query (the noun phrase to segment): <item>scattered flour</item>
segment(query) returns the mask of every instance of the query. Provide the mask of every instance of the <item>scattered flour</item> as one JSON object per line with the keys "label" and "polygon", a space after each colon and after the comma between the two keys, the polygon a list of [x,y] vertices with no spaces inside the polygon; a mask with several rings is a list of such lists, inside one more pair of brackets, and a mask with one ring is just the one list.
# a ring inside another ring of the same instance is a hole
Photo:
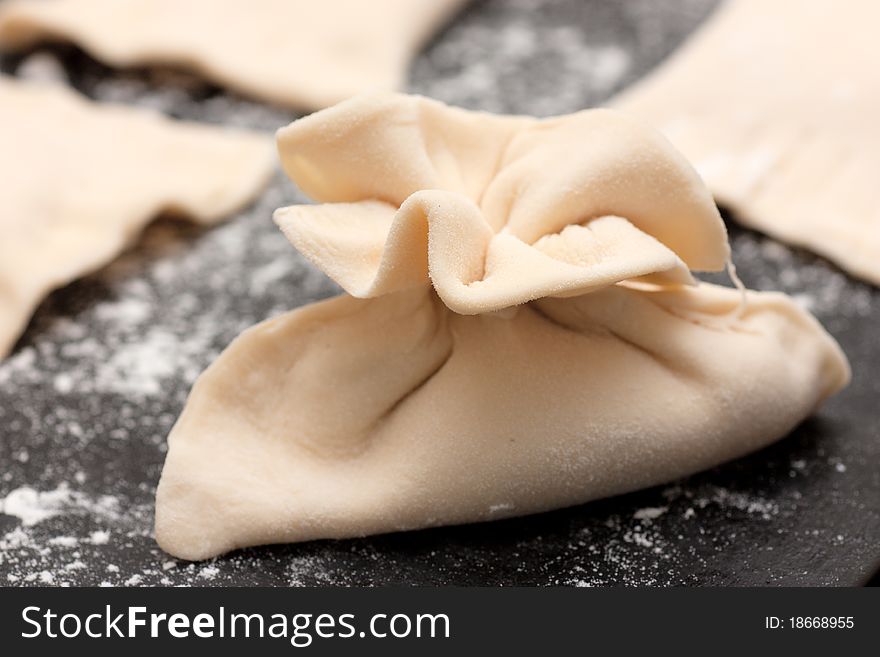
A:
{"label": "scattered flour", "polygon": [[160,330],[151,330],[145,335],[115,353],[110,360],[99,367],[94,387],[100,391],[111,391],[118,394],[141,397],[155,395],[161,392],[162,382],[176,373],[179,360],[180,343],[174,335]]}
{"label": "scattered flour", "polygon": [[110,537],[110,532],[105,530],[99,530],[91,533],[89,539],[92,545],[105,545],[109,543]]}
{"label": "scattered flour", "polygon": [[212,565],[203,567],[199,572],[199,578],[206,580],[212,580],[220,573],[220,569],[216,566]]}
{"label": "scattered flour", "polygon": [[[596,44],[579,26],[561,23],[538,28],[533,19],[537,8],[527,5],[505,5],[519,17],[500,25],[476,22],[455,24],[450,28],[451,37],[435,44],[425,60],[414,62],[415,91],[451,104],[500,113],[515,113],[547,116],[580,110],[606,98],[626,76],[632,66],[629,52],[616,44]],[[432,76],[420,76],[420,68],[431,66]],[[509,98],[518,99],[515,107],[508,104]]]}
{"label": "scattered flour", "polygon": [[23,527],[30,527],[63,513],[86,514],[114,518],[119,516],[118,500],[110,496],[103,496],[92,498],[82,493],[71,490],[67,484],[62,484],[52,491],[38,491],[28,486],[24,486],[10,491],[0,503],[1,513],[19,518]]}
{"label": "scattered flour", "polygon": [[636,510],[633,514],[633,518],[637,520],[652,520],[657,518],[664,514],[668,511],[668,507],[664,506],[662,507],[647,507]]}
{"label": "scattered flour", "polygon": [[53,491],[40,492],[26,486],[16,489],[7,494],[0,504],[0,511],[6,515],[17,517],[21,520],[23,526],[28,527],[35,525],[62,512],[65,506],[70,503],[70,491],[65,485]]}
{"label": "scattered flour", "polygon": [[291,273],[294,261],[290,258],[279,258],[266,264],[255,270],[250,278],[250,289],[253,294],[265,294],[270,285],[276,283]]}

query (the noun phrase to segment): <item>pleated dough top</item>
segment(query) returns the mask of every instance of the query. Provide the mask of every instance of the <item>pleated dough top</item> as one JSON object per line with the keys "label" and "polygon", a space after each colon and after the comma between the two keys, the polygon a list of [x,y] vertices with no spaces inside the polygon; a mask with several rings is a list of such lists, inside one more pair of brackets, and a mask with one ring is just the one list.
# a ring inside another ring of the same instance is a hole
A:
{"label": "pleated dough top", "polygon": [[276,221],[295,247],[355,297],[373,297],[430,282],[449,308],[461,314],[488,312],[547,296],[574,296],[629,278],[660,284],[693,284],[689,270],[722,270],[729,256],[726,232],[713,201],[694,170],[661,135],[608,110],[590,110],[550,120],[497,116],[452,108],[419,96],[371,95],[351,100],[280,129],[278,140],[283,167],[304,192],[324,205],[283,208],[276,213]]}

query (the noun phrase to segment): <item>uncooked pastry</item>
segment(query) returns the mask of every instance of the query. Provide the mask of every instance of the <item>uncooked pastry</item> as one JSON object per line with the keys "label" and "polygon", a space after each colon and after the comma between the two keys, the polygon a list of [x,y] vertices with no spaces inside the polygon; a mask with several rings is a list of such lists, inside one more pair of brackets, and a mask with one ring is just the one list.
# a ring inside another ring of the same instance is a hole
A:
{"label": "uncooked pastry", "polygon": [[168,211],[206,224],[222,219],[251,200],[270,177],[276,159],[267,136],[172,121],[148,111],[92,103],[66,88],[22,82],[0,75],[0,304],[0,359],[9,352],[39,301],[52,290],[109,262],[157,215]]}
{"label": "uncooked pastry", "polygon": [[467,0],[13,0],[0,7],[0,48],[19,49],[44,40],[71,40],[102,61],[113,66],[171,65],[189,68],[218,83],[257,98],[303,109],[319,109],[364,91],[397,89],[403,85],[409,61],[419,46]]}
{"label": "uncooked pastry", "polygon": [[795,3],[759,0],[732,0],[676,54],[649,77],[610,103],[657,126],[694,164],[719,201],[735,210],[737,219],[768,234],[826,256],[851,273],[880,285],[880,76],[876,71],[880,53],[877,29],[880,24],[880,4],[874,0],[805,0]]}
{"label": "uncooked pastry", "polygon": [[727,235],[709,194],[688,164],[660,135],[609,110],[595,110],[546,121],[466,112],[413,96],[361,97],[295,122],[278,133],[282,164],[303,190],[326,204],[280,209],[275,219],[298,248],[352,294],[311,305],[258,325],[242,334],[199,379],[169,439],[169,451],[157,494],[156,536],[163,549],[180,558],[201,559],[247,545],[354,536],[519,515],[570,505],[670,480],[742,455],[781,437],[848,381],[848,364],[837,345],[811,316],[782,294],[748,292],[745,306],[738,291],[693,282],[686,268],[722,269],[728,257]]}

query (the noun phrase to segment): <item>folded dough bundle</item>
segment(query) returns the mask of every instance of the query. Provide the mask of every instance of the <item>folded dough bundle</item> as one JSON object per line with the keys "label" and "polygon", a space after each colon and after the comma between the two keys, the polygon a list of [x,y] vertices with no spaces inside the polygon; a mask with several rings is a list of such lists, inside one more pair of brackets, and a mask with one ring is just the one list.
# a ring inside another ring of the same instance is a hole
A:
{"label": "folded dough bundle", "polygon": [[0,305],[0,359],[12,348],[36,306],[48,292],[109,262],[122,251],[150,220],[167,210],[206,224],[221,220],[250,201],[267,182],[276,165],[271,140],[264,135],[168,120],[149,111],[93,103],[66,88],[19,82],[0,75]]}
{"label": "folded dough bundle", "polygon": [[848,365],[838,346],[811,316],[782,294],[748,292],[746,304],[735,290],[693,282],[689,269],[722,269],[729,255],[724,226],[700,178],[663,137],[606,109],[546,120],[466,112],[415,96],[363,96],[295,122],[278,133],[283,166],[306,193],[325,204],[278,209],[275,219],[295,246],[350,293],[267,321],[242,334],[201,377],[169,439],[169,451],[157,494],[156,535],[161,546],[175,556],[196,560],[248,545],[353,536],[505,517],[562,507],[667,481],[755,450],[784,435],[849,380]]}
{"label": "folded dough bundle", "polygon": [[70,40],[110,66],[154,65],[163,64],[185,67],[240,92],[264,100],[305,109],[322,108],[361,92],[396,89],[402,86],[410,59],[422,43],[467,0],[10,0],[0,5],[0,48],[21,49],[45,40]]}
{"label": "folded dough bundle", "polygon": [[714,18],[665,64],[610,104],[658,127],[691,160],[721,203],[731,206],[743,223],[827,257],[849,272],[880,286],[880,76],[875,69],[880,57],[877,28],[880,23],[880,3],[875,0],[805,0],[795,3],[759,0],[728,0]]}

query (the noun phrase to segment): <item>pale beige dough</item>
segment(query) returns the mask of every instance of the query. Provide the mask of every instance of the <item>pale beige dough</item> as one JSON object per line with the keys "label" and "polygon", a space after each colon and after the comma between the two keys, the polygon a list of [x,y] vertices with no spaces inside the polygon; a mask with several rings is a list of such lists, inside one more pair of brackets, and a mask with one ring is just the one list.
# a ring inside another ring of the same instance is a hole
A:
{"label": "pale beige dough", "polygon": [[44,40],[71,40],[99,59],[113,66],[170,65],[191,69],[216,82],[253,97],[302,109],[319,109],[364,91],[397,89],[403,85],[410,59],[423,42],[467,0],[12,0],[0,6],[0,48],[19,49]]}
{"label": "pale beige dough", "polygon": [[728,257],[727,235],[709,194],[687,162],[660,135],[611,111],[596,110],[544,121],[466,112],[420,98],[389,95],[358,98],[296,122],[278,133],[283,164],[293,180],[324,205],[280,209],[275,218],[297,247],[352,294],[302,308],[252,328],[239,337],[199,379],[169,439],[169,451],[157,494],[156,537],[173,556],[197,560],[248,545],[353,536],[521,515],[564,506],[664,482],[742,455],[782,436],[849,381],[848,363],[837,345],[813,318],[782,294],[749,292],[745,307],[738,291],[693,282],[686,268],[722,269]]}
{"label": "pale beige dough", "polygon": [[851,273],[880,285],[880,76],[879,3],[874,0],[802,0],[796,3],[779,0],[728,0],[714,17],[658,70],[611,102],[612,106],[656,125],[694,164],[721,203],[735,209],[737,220],[783,240],[826,256]]}
{"label": "pale beige dough", "polygon": [[544,296],[571,296],[624,279],[649,276],[649,281],[692,283],[688,270],[722,270],[729,255],[724,227],[707,191],[685,160],[659,134],[603,109],[545,121],[524,117],[498,117],[456,109],[417,96],[377,95],[362,97],[291,124],[277,133],[282,165],[303,191],[324,205],[289,207],[276,212],[276,222],[298,249],[354,296],[370,297],[431,282],[448,307],[462,314],[488,312]]}
{"label": "pale beige dough", "polygon": [[245,205],[261,190],[276,166],[269,136],[168,120],[152,112],[92,103],[67,88],[20,82],[0,75],[0,295],[0,359],[8,353],[37,305],[48,292],[104,265],[121,252],[151,219],[164,212],[206,223],[218,221]]}

